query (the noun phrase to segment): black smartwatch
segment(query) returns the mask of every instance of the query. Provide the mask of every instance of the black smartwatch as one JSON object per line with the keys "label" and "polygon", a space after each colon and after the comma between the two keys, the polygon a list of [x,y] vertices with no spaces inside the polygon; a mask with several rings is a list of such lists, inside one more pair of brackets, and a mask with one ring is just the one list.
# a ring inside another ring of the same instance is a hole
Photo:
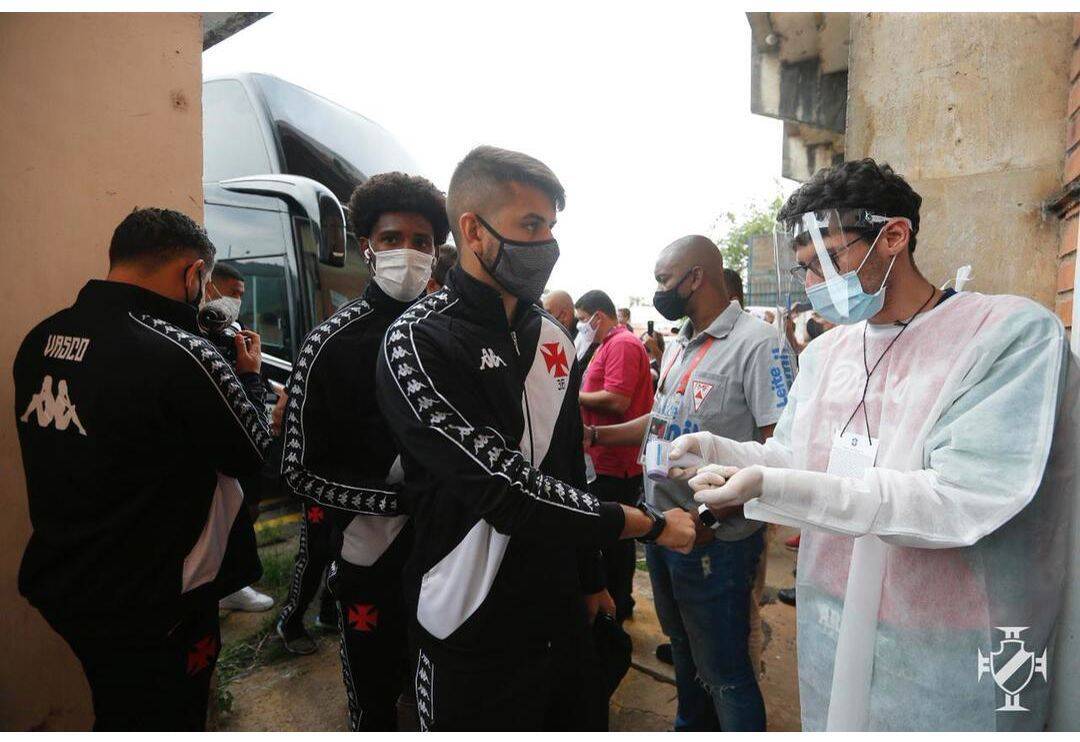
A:
{"label": "black smartwatch", "polygon": [[721,523],[712,512],[707,505],[703,504],[698,507],[698,513],[701,524],[715,531],[719,529]]}
{"label": "black smartwatch", "polygon": [[643,500],[640,500],[635,506],[653,520],[652,526],[647,533],[636,538],[643,543],[655,543],[666,526],[666,519],[663,513]]}

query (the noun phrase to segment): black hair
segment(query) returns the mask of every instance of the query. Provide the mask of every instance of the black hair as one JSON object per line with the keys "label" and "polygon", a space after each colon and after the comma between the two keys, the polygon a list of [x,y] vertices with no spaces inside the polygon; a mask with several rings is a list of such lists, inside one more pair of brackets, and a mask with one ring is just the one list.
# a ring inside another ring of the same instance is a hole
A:
{"label": "black hair", "polygon": [[203,228],[188,216],[175,210],[148,207],[135,209],[122,220],[113,233],[109,249],[110,265],[138,262],[153,267],[159,266],[187,251],[193,251],[210,267],[214,263],[216,250]]}
{"label": "black hair", "polygon": [[591,314],[599,310],[613,320],[616,319],[616,311],[614,303],[606,293],[600,290],[591,290],[582,295],[575,304],[575,309],[579,309]]}
{"label": "black hair", "polygon": [[441,244],[446,241],[449,230],[445,197],[429,180],[419,176],[412,176],[399,172],[390,172],[374,175],[354,190],[349,200],[349,218],[354,234],[358,237],[370,237],[372,228],[382,214],[390,212],[416,213],[427,219],[433,228],[435,245]]}
{"label": "black hair", "polygon": [[541,161],[528,155],[487,145],[481,145],[470,151],[454,170],[448,190],[447,208],[452,229],[455,235],[455,241],[461,244],[461,235],[457,234],[458,222],[463,213],[485,211],[498,202],[505,194],[504,186],[509,183],[518,183],[537,188],[550,198],[557,211],[561,211],[565,206],[566,197],[564,188],[552,170]]}
{"label": "black hair", "polygon": [[227,263],[217,263],[212,272],[212,278],[214,279],[237,280],[235,281],[245,282],[245,276],[234,267]]}
{"label": "black hair", "polygon": [[438,246],[436,250],[436,261],[432,273],[432,278],[441,286],[445,285],[446,280],[446,276],[450,269],[457,261],[457,251],[455,246],[444,244]]}
{"label": "black hair", "polygon": [[725,282],[730,298],[736,298],[739,302],[741,307],[745,301],[743,284],[740,274],[733,269],[729,268],[724,268],[724,276]]}
{"label": "black hair", "polygon": [[[819,170],[789,197],[777,215],[777,220],[782,221],[806,212],[845,208],[863,209],[889,217],[907,217],[911,222],[911,234],[909,240],[909,251],[914,253],[919,225],[919,210],[922,199],[901,176],[885,163],[879,164],[870,157]],[[865,231],[875,236],[881,229],[876,227]]]}

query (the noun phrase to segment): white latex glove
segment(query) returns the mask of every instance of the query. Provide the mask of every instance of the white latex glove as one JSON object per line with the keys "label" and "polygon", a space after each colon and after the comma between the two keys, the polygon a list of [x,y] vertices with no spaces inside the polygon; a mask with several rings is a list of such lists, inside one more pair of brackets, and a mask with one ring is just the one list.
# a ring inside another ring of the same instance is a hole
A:
{"label": "white latex glove", "polygon": [[690,479],[689,484],[695,493],[694,497],[695,501],[708,505],[712,511],[741,505],[761,495],[764,476],[763,467],[756,465],[740,469],[728,466],[707,465],[701,468],[695,476]]}
{"label": "white latex glove", "polygon": [[[719,449],[715,442],[716,436],[707,432],[698,432],[680,436],[673,441],[669,453],[668,460],[674,462],[686,456],[697,456],[705,462],[715,464],[719,463]],[[698,466],[683,467],[673,466],[669,472],[669,477],[684,481],[694,476],[699,470]]]}

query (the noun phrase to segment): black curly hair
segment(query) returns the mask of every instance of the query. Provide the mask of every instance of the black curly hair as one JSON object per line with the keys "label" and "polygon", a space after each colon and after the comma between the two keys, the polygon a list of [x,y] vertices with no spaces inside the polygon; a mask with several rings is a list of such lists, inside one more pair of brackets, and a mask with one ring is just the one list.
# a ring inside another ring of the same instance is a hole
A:
{"label": "black curly hair", "polygon": [[434,231],[434,245],[445,243],[449,230],[449,226],[444,195],[428,180],[419,176],[410,176],[401,172],[390,172],[374,175],[354,190],[349,200],[349,220],[356,237],[369,237],[376,222],[384,212],[404,212],[420,214],[429,221]]}
{"label": "black curly hair", "polygon": [[144,263],[152,267],[164,264],[186,250],[194,251],[209,266],[213,266],[216,253],[215,247],[202,227],[185,214],[174,210],[150,207],[135,209],[122,220],[113,233],[109,250],[110,265],[135,262]]}
{"label": "black curly hair", "polygon": [[[907,217],[911,222],[911,235],[909,241],[909,251],[914,253],[919,225],[919,210],[922,199],[901,176],[885,163],[879,164],[870,157],[819,170],[787,199],[777,216],[779,222],[806,212],[842,208],[859,208],[890,217]],[[870,233],[875,235],[880,229],[870,229]]]}

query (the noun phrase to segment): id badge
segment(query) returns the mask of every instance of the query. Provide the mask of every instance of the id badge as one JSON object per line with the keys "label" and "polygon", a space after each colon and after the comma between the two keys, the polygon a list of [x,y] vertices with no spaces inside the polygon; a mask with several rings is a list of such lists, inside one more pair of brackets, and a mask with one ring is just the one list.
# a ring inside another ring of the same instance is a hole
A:
{"label": "id badge", "polygon": [[639,451],[638,464],[644,466],[646,463],[646,449],[650,441],[655,440],[665,440],[668,427],[674,418],[654,411],[650,416],[646,433]]}
{"label": "id badge", "polygon": [[663,413],[668,419],[668,421],[674,420],[678,413],[681,406],[683,395],[677,393],[670,396],[663,407]]}
{"label": "id badge", "polygon": [[862,479],[866,470],[875,466],[878,445],[878,441],[856,433],[849,432],[842,435],[838,433],[834,436],[827,469],[827,473],[849,478]]}

